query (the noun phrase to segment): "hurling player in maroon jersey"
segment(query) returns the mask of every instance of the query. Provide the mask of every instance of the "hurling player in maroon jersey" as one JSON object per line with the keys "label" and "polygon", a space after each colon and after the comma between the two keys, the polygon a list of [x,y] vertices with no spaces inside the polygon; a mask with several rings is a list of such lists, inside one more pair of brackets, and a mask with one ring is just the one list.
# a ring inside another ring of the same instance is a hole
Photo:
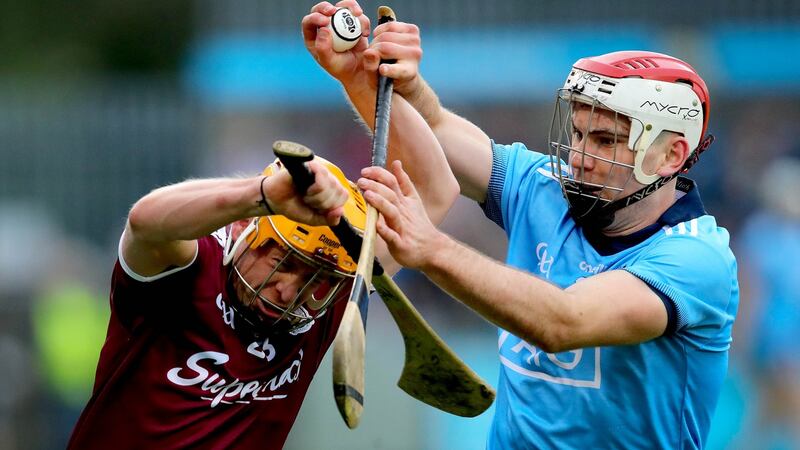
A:
{"label": "hurling player in maroon jersey", "polygon": [[[111,314],[106,341],[101,352],[92,396],[80,417],[69,442],[69,449],[166,449],[191,448],[282,449],[313,376],[339,328],[356,265],[329,228],[344,216],[357,228],[363,228],[365,202],[356,186],[334,165],[318,157],[306,164],[315,178],[305,197],[298,196],[288,172],[276,161],[257,178],[196,179],[156,189],[133,205],[119,244],[119,256],[113,271],[110,298]],[[450,176],[453,187],[447,195],[433,194],[425,200],[433,221],[440,222],[459,192],[444,158],[431,165],[410,170],[412,178],[422,180],[420,196],[426,198],[426,180],[435,179],[429,171],[438,171],[437,182]],[[420,116],[420,131],[395,139],[390,158],[412,148],[427,151],[438,144]],[[377,252],[387,270],[397,270],[381,243]],[[393,114],[416,114],[400,98]]]}

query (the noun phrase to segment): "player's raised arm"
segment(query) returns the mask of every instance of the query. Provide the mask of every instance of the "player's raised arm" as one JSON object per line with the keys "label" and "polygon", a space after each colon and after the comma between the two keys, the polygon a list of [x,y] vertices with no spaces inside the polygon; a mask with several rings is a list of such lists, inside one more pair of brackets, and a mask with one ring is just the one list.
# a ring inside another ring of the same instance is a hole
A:
{"label": "player's raised arm", "polygon": [[[444,150],[448,162],[459,183],[462,194],[479,202],[484,200],[491,173],[492,152],[490,140],[486,133],[473,123],[442,107],[436,94],[419,73],[419,64],[423,53],[419,29],[416,25],[402,22],[391,22],[375,27],[374,38],[370,46],[364,53],[366,71],[379,70],[382,75],[395,79],[396,92],[406,98],[421,115],[431,128]],[[398,61],[392,64],[379,64],[380,58]],[[348,94],[352,94],[348,87]]]}
{"label": "player's raised arm", "polygon": [[[403,99],[398,98],[393,102],[389,138],[388,161],[397,160],[405,161],[411,178],[416,185],[432,220],[437,223],[441,221],[457,196],[459,188],[434,133],[415,109]],[[351,49],[344,52],[337,52],[333,50],[334,38],[328,24],[337,7],[349,7],[364,29],[369,29],[369,22],[355,1],[345,0],[334,5],[326,2],[316,5],[302,21],[303,33],[307,49],[321,66],[342,83],[356,111],[370,129],[374,128],[375,101],[377,86],[377,65],[366,67],[365,60],[370,54],[366,52],[366,37]],[[399,59],[396,64],[405,64],[405,59]],[[372,52],[373,56],[380,58],[380,54]]]}
{"label": "player's raised arm", "polygon": [[346,191],[324,167],[313,161],[308,163],[315,175],[315,183],[304,198],[298,197],[287,171],[283,170],[270,177],[201,179],[188,181],[156,189],[135,203],[130,212],[120,246],[121,254],[128,266],[139,275],[148,276],[159,274],[169,267],[180,267],[189,263],[196,253],[196,239],[205,236],[226,225],[241,219],[277,213],[310,225],[323,225],[336,222],[342,213],[342,206],[347,197]]}

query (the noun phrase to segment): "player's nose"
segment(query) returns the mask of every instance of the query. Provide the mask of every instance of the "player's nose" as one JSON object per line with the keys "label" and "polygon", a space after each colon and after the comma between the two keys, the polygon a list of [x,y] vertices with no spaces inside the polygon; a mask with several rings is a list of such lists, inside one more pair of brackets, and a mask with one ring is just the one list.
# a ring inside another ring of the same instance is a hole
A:
{"label": "player's nose", "polygon": [[303,277],[299,275],[291,273],[282,273],[276,283],[276,288],[284,305],[287,305],[293,301],[297,296],[304,283]]}
{"label": "player's nose", "polygon": [[581,142],[581,146],[576,146],[576,150],[570,152],[569,160],[570,166],[574,169],[581,169],[589,171],[593,169],[595,164],[595,159],[584,144]]}

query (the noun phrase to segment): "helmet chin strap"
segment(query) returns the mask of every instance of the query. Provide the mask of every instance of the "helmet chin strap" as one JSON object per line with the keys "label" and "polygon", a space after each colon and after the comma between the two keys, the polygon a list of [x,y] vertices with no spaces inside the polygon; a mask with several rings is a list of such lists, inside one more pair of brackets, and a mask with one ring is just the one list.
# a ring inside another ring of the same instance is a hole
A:
{"label": "helmet chin strap", "polygon": [[698,161],[700,153],[705,152],[714,140],[714,136],[708,134],[701,144],[680,170],[669,176],[657,178],[654,182],[625,197],[597,207],[598,199],[588,198],[574,192],[567,192],[566,196],[569,201],[569,212],[577,224],[587,229],[600,230],[607,228],[614,222],[616,212],[647,197],[655,192],[680,174],[686,172]]}
{"label": "helmet chin strap", "polygon": [[576,223],[582,227],[597,230],[601,230],[606,228],[614,222],[616,212],[641,200],[642,200],[655,192],[667,183],[679,175],[680,171],[669,176],[659,178],[654,182],[627,196],[621,199],[609,202],[604,205],[597,207],[598,199],[588,198],[581,195],[579,193],[567,192],[566,195],[569,202],[569,211]]}
{"label": "helmet chin strap", "polygon": [[586,197],[579,193],[575,192],[564,192],[569,204],[568,210],[574,221],[580,226],[586,229],[595,229],[600,230],[606,228],[613,222],[616,209],[611,209],[609,204],[603,206],[597,207],[598,199]]}
{"label": "helmet chin strap", "polygon": [[[700,154],[708,149],[715,139],[714,135],[708,134],[701,142],[699,146],[687,160],[681,169],[670,176],[657,178],[654,182],[645,186],[639,190],[621,199],[615,200],[598,207],[598,198],[586,198],[578,192],[564,192],[569,202],[569,212],[577,224],[587,229],[600,230],[605,229],[613,223],[616,212],[649,196],[682,173],[686,173],[699,159]],[[640,163],[635,165],[640,168]]]}

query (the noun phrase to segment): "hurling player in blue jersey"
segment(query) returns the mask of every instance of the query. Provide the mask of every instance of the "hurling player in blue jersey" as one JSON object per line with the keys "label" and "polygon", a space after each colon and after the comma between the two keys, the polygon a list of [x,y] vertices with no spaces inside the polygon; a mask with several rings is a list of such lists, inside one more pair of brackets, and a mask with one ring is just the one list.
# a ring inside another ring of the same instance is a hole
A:
{"label": "hurling player in blue jersey", "polygon": [[[500,374],[496,413],[487,443],[488,449],[573,448],[702,449],[727,367],[732,326],[738,305],[737,269],[727,233],[704,209],[695,183],[681,176],[713,140],[706,133],[710,100],[705,83],[691,66],[673,57],[650,52],[626,51],[576,61],[558,95],[550,138],[542,153],[519,143],[504,145],[494,142],[479,127],[441,107],[434,92],[417,73],[421,52],[418,27],[394,21],[376,27],[370,48],[351,55],[362,62],[364,77],[340,73],[328,63],[330,33],[311,33],[309,24],[322,24],[330,5],[321,3],[304,20],[305,44],[316,60],[343,84],[354,105],[374,100],[374,71],[395,78],[395,90],[420,112],[439,139],[463,193],[481,204],[487,216],[504,229],[510,241],[506,264],[494,261],[438,231],[425,216],[421,201],[398,160],[388,170],[365,168],[359,183],[367,200],[383,214],[377,229],[399,263],[421,271],[448,292],[499,327]],[[402,161],[408,166],[424,164],[431,154],[419,153]],[[403,122],[393,118],[393,130],[402,134]],[[398,61],[378,66],[380,58]]]}

